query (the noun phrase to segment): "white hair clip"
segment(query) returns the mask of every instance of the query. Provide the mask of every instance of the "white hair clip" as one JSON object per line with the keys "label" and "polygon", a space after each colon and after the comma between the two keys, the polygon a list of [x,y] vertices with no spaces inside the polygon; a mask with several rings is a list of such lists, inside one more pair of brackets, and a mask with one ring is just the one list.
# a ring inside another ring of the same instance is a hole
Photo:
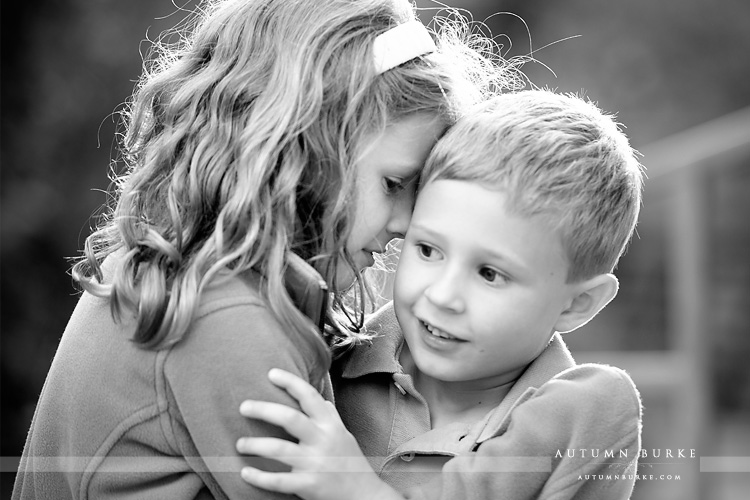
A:
{"label": "white hair clip", "polygon": [[412,20],[392,28],[376,37],[373,44],[374,61],[377,74],[381,74],[415,58],[436,51],[436,46],[426,27],[419,20]]}

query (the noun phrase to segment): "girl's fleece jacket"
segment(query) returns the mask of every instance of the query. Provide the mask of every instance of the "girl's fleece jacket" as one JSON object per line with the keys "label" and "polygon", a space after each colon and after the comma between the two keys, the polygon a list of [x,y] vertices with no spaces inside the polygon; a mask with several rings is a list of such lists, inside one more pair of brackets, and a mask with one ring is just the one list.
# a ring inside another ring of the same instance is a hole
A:
{"label": "girl's fleece jacket", "polygon": [[[236,439],[245,436],[288,436],[274,426],[245,418],[239,412],[240,403],[246,399],[273,401],[297,407],[296,402],[266,379],[269,368],[282,368],[310,381],[316,359],[312,342],[323,342],[322,338],[314,338],[306,345],[283,329],[258,293],[259,276],[250,272],[205,290],[190,329],[180,342],[159,350],[145,350],[132,342],[133,322],[113,322],[109,301],[83,293],[64,332],[36,408],[13,493],[13,499],[139,499],[266,499],[291,497],[253,488],[241,479],[240,467],[252,463],[265,469],[272,465],[236,453]],[[327,373],[323,381],[311,381],[328,400],[333,399]]]}

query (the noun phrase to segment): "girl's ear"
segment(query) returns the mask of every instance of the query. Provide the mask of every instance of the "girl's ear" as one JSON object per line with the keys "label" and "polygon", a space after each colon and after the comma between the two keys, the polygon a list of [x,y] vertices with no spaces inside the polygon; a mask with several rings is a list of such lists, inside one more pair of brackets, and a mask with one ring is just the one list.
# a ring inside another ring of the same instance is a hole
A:
{"label": "girl's ear", "polygon": [[555,332],[565,333],[572,331],[586,324],[616,296],[619,286],[617,278],[612,274],[602,274],[573,285],[574,295],[569,307],[561,313],[555,325]]}

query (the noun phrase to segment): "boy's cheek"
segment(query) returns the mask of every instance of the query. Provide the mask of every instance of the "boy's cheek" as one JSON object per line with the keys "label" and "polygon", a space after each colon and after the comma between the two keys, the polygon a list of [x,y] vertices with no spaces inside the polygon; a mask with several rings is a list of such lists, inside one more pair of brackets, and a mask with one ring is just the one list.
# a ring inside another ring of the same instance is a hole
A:
{"label": "boy's cheek", "polygon": [[425,276],[416,272],[415,268],[407,263],[403,263],[407,265],[399,264],[403,267],[399,271],[394,284],[394,297],[398,300],[414,300],[419,293],[420,288],[423,288],[423,284]]}

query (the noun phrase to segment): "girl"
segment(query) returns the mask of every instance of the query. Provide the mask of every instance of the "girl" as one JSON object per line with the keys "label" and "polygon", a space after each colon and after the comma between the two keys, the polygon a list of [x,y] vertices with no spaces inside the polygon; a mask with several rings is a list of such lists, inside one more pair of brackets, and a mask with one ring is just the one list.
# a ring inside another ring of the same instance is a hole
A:
{"label": "girl", "polygon": [[[313,288],[330,288],[332,302],[324,311],[325,330],[345,343],[361,326],[365,299],[361,273],[390,240],[404,233],[412,210],[415,182],[429,149],[465,106],[477,100],[501,75],[497,67],[460,39],[447,23],[436,47],[406,0],[215,0],[202,5],[191,24],[193,28],[177,45],[157,44],[157,56],[147,66],[126,113],[122,149],[126,172],[116,179],[116,204],[103,225],[87,239],[83,256],[72,269],[84,292],[64,333],[37,406],[12,498],[277,498],[276,494],[250,488],[238,475],[245,464],[270,470],[275,464],[240,457],[233,448],[239,436],[287,436],[275,427],[243,418],[237,411],[241,401],[252,398],[296,406],[296,401],[267,381],[268,368],[281,367],[307,380],[331,400],[328,347],[314,323],[300,309],[314,316],[322,298]],[[344,292],[352,286],[356,292],[353,307],[343,305]]]}

